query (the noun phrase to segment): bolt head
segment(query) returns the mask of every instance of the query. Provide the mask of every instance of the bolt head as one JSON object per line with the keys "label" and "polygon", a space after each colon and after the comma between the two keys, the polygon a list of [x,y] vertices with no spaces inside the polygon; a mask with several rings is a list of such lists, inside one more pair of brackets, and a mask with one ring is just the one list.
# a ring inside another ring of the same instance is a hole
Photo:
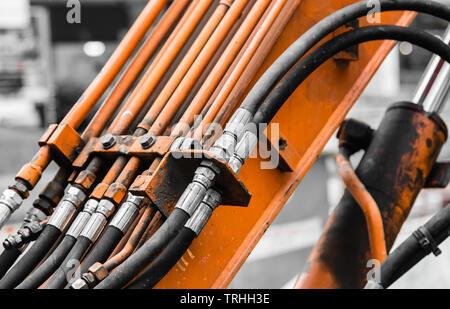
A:
{"label": "bolt head", "polygon": [[112,148],[115,144],[117,140],[117,139],[114,135],[110,134],[104,135],[101,139],[102,144],[105,149],[107,149]]}
{"label": "bolt head", "polygon": [[147,149],[151,147],[156,141],[156,137],[150,134],[146,134],[142,136],[139,141],[140,141],[140,143],[143,148],[143,149]]}

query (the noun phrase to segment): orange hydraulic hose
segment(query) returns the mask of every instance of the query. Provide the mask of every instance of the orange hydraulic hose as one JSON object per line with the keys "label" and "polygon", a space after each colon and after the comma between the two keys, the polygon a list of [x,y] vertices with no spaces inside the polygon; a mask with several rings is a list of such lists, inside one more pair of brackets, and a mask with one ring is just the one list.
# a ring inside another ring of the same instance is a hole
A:
{"label": "orange hydraulic hose", "polygon": [[[178,0],[177,4],[178,3],[185,2],[191,2],[175,28],[171,33],[160,50],[152,61],[149,67],[145,72],[143,76],[140,81],[136,87],[136,89],[142,86],[144,81],[146,80],[155,68],[160,60],[165,54],[171,44],[185,24],[190,17],[193,11],[198,3],[198,0],[191,1],[187,0]],[[122,121],[122,117],[129,119],[135,119],[129,116],[128,107],[133,102],[133,98],[137,95],[135,91],[133,91],[129,98],[128,98],[117,116],[113,120],[107,132],[107,133],[111,133],[112,129],[116,127],[118,122]]]}
{"label": "orange hydraulic hose", "polygon": [[191,67],[194,62],[203,49],[225,14],[229,8],[228,4],[221,2],[217,7],[209,20],[200,33],[182,61],[153,104],[141,123],[146,123],[146,127],[150,127],[161,112],[173,93]]}
{"label": "orange hydraulic hose", "polygon": [[[190,115],[198,115],[216,88],[220,81],[250,35],[263,14],[271,2],[270,0],[259,0],[254,6],[242,25],[221,57],[190,105],[178,124],[171,133],[175,136],[180,135],[182,129],[186,124],[191,125],[193,121],[193,117]],[[286,0],[278,0],[272,11],[276,11],[271,16],[271,21],[267,27],[269,29],[273,21],[278,15]]]}
{"label": "orange hydraulic hose", "polygon": [[[131,55],[166,4],[168,0],[151,0],[144,9],[101,71],[83,94],[79,100],[71,109],[61,122],[61,124],[67,124],[76,130],[89,112],[123,67]],[[42,146],[31,163],[24,165],[17,175],[15,180],[21,181],[26,185],[29,190],[33,189],[41,177],[43,170],[45,170],[51,161],[51,154],[49,146]]]}
{"label": "orange hydraulic hose", "polygon": [[148,121],[144,121],[140,123],[139,127],[146,129],[149,129],[150,134],[157,136],[163,132],[190,91],[206,66],[235,22],[238,18],[247,4],[248,0],[243,0],[234,2],[221,22],[185,76],[165,106],[162,112],[158,116],[150,128]]}
{"label": "orange hydraulic hose", "polygon": [[164,8],[168,0],[150,0],[146,6],[117,48],[111,57],[98,75],[83,94],[79,101],[73,107],[60,123],[67,124],[74,128],[78,127],[98,100],[120,71],[153,23]]}
{"label": "orange hydraulic hose", "polygon": [[386,258],[387,254],[385,237],[384,236],[383,221],[377,204],[355,173],[349,161],[342,154],[338,154],[336,157],[339,173],[349,191],[355,200],[360,206],[366,219],[367,226],[369,237],[369,241],[373,258],[381,262]]}
{"label": "orange hydraulic hose", "polygon": [[158,84],[161,79],[176,57],[181,49],[188,39],[212,2],[212,0],[203,0],[198,2],[198,3],[183,26],[166,49],[164,53],[160,52],[161,57],[154,67],[151,67],[146,71],[149,72],[140,82],[134,91],[130,98],[130,107],[122,115],[119,119],[117,124],[111,131],[112,134],[116,134],[117,129],[116,127],[122,127],[121,125],[123,121],[131,122],[138,114],[141,108]]}
{"label": "orange hydraulic hose", "polygon": [[102,265],[109,271],[111,271],[121,263],[129,256],[131,255],[137,246],[141,238],[148,226],[152,220],[156,212],[156,208],[152,207],[147,207],[144,212],[133,232],[131,236],[124,247],[121,251],[106,262]]}
{"label": "orange hydraulic hose", "polygon": [[161,19],[144,43],[142,47],[132,61],[109,96],[102,105],[84,132],[81,138],[85,139],[94,136],[98,136],[104,128],[134,83],[165,37],[179,17],[185,8],[189,1],[187,0],[178,0],[173,3]]}
{"label": "orange hydraulic hose", "polygon": [[[230,117],[231,112],[233,112],[240,102],[245,93],[246,90],[254,78],[267,56],[270,52],[289,21],[293,15],[300,3],[300,0],[289,0],[287,4],[283,9],[279,17],[275,22],[271,30],[266,35],[261,45],[257,50],[255,54],[233,89],[224,102],[218,113],[215,117],[213,123],[224,125],[226,120]],[[206,135],[202,138],[201,142],[206,149],[209,148],[218,136],[217,132],[211,136]],[[208,125],[205,121],[204,126]]]}
{"label": "orange hydraulic hose", "polygon": [[239,61],[222,87],[219,93],[206,114],[199,126],[197,127],[192,135],[194,139],[201,140],[205,125],[211,123],[238,81],[250,62],[278,16],[286,2],[286,0],[277,1],[273,7],[270,10],[263,22],[257,30],[256,34],[251,40],[250,44],[248,45]]}

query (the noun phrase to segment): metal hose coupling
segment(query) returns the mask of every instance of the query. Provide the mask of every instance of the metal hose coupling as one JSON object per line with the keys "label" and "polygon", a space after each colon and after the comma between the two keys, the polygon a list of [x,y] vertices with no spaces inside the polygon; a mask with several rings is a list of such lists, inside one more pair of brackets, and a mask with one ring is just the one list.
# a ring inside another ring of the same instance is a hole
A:
{"label": "metal hose coupling", "polygon": [[149,201],[145,196],[139,196],[128,193],[127,199],[125,203],[121,206],[116,214],[113,218],[109,225],[113,226],[121,231],[125,234],[128,229],[137,216],[144,205],[147,205]]}
{"label": "metal hose coupling", "polygon": [[207,160],[203,160],[200,165],[197,169],[194,176],[192,181],[185,190],[179,199],[175,207],[181,209],[191,216],[193,215],[198,206],[201,202],[205,196],[208,189],[214,184],[216,177],[220,171],[215,165],[212,161]]}
{"label": "metal hose coupling", "polygon": [[13,212],[19,208],[23,201],[22,197],[15,191],[11,189],[6,189],[2,194],[0,197],[0,227],[4,225],[4,224],[9,218]]}
{"label": "metal hose coupling", "polygon": [[100,202],[94,199],[89,199],[86,203],[82,211],[77,216],[67,232],[66,235],[71,236],[74,238],[78,238],[78,237],[81,233],[86,225],[89,221],[92,215],[96,210],[99,203]]}
{"label": "metal hose coupling", "polygon": [[47,225],[51,225],[57,228],[61,231],[65,229],[75,214],[77,210],[83,203],[87,195],[80,189],[74,186],[70,186],[67,191],[62,200],[56,208]]}
{"label": "metal hose coupling", "polygon": [[206,194],[201,203],[195,211],[191,218],[186,222],[185,227],[193,231],[198,236],[206,225],[212,215],[213,211],[220,205],[221,201],[221,194],[217,190],[213,189],[209,189]]}
{"label": "metal hose coupling", "polygon": [[92,242],[95,242],[105,226],[108,220],[115,211],[115,204],[108,200],[104,199],[99,202],[95,213],[93,213],[88,222],[80,234],[80,236],[87,238]]}
{"label": "metal hose coupling", "polygon": [[43,219],[47,216],[40,210],[36,208],[31,207],[27,212],[23,221],[20,227],[16,232],[11,234],[3,241],[3,245],[5,249],[17,248],[21,247],[25,244],[35,240],[43,229],[45,225],[41,225],[41,219]]}
{"label": "metal hose coupling", "polygon": [[235,147],[238,142],[241,138],[245,131],[245,128],[252,118],[252,114],[248,111],[244,109],[239,108],[233,115],[229,122],[227,124],[223,133],[209,150],[212,153],[218,158],[225,161],[228,161],[235,151]]}
{"label": "metal hose coupling", "polygon": [[252,150],[256,147],[258,140],[257,135],[250,131],[246,131],[240,142],[238,144],[235,152],[228,162],[228,164],[236,174],[238,174],[242,166],[248,159]]}

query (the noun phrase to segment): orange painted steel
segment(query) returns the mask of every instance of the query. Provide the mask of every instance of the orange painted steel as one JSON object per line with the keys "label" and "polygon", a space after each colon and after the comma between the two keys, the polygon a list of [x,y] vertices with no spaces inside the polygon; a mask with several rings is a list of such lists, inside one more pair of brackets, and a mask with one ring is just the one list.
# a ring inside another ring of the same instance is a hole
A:
{"label": "orange painted steel", "polygon": [[168,46],[159,52],[159,61],[153,61],[152,65],[147,70],[145,75],[138,84],[128,100],[125,104],[129,104],[129,108],[119,117],[115,127],[110,132],[113,134],[120,134],[122,123],[131,123],[139,113],[142,107],[165,73],[175,59],[179,52],[190,36],[200,21],[211,4],[213,0],[203,0],[190,4],[194,7],[183,23],[182,26],[172,39],[170,43],[164,46]]}
{"label": "orange painted steel", "polygon": [[[263,14],[269,5],[271,1],[267,0],[261,0],[256,3],[239,29],[208,76],[205,82],[196,95],[177,125],[172,132],[172,136],[179,136],[186,124],[190,126],[194,120],[194,116],[199,114],[216,88],[220,81],[250,35]],[[284,0],[278,0],[273,10],[274,14],[264,20],[271,24],[278,14],[286,1]]]}
{"label": "orange painted steel", "polygon": [[[338,127],[394,44],[390,41],[368,43],[360,46],[359,60],[342,65],[332,61],[328,61],[297,89],[274,118],[273,123],[279,123],[280,131],[289,146],[296,150],[299,158],[291,172],[283,172],[277,169],[261,170],[262,158],[249,159],[242,169],[239,177],[253,195],[249,208],[218,207],[202,233],[194,242],[190,248],[190,255],[183,256],[190,264],[183,269],[175,267],[168,274],[156,287],[161,288],[226,288],[252,250],[271,223]],[[261,75],[286,48],[303,33],[313,25],[342,6],[331,5],[330,1],[303,0],[265,61],[245,91],[246,93]],[[382,22],[404,26],[409,24],[416,14],[409,12],[390,12],[381,14]],[[366,19],[361,19],[361,27],[367,24]]]}
{"label": "orange painted steel", "polygon": [[[145,67],[175,23],[189,2],[188,0],[178,0],[173,3],[167,11],[161,18],[159,22],[146,40],[143,45],[134,58],[121,77],[118,83],[114,88],[111,93],[102,105],[82,135],[83,139],[99,135],[102,131],[115,112],[139,75]],[[125,105],[124,111],[128,108]]]}
{"label": "orange painted steel", "polygon": [[131,255],[136,248],[140,240],[149,224],[150,224],[155,213],[155,208],[151,207],[147,207],[144,212],[139,221],[136,227],[135,227],[131,236],[122,250],[111,258],[106,261],[103,266],[110,271],[111,271]]}
{"label": "orange painted steel", "polygon": [[192,65],[214,32],[229,8],[228,4],[221,2],[216,8],[212,15],[179,65],[155,101],[150,108],[144,119],[138,126],[147,130],[153,125],[154,121],[164,108],[167,102],[186,74],[190,69]]}
{"label": "orange painted steel", "polygon": [[[245,70],[248,66],[253,57],[277,18],[282,10],[286,1],[277,1],[274,6],[270,10],[268,16],[264,19],[262,24],[258,27],[256,33],[245,50],[242,56],[226,80],[223,86],[220,87],[220,91],[212,103],[211,106],[200,124],[195,130],[192,135],[196,140],[201,140],[204,131],[205,125],[211,123],[221,107],[222,107]],[[288,17],[290,12],[283,12],[282,16]],[[292,12],[296,7],[292,7]],[[296,1],[297,5],[300,1]]]}
{"label": "orange painted steel", "polygon": [[366,220],[369,237],[369,241],[372,254],[372,258],[378,260],[380,263],[383,262],[387,255],[386,243],[384,235],[383,220],[380,211],[376,202],[359,179],[353,169],[350,163],[342,154],[337,154],[336,159],[339,173],[347,188],[355,200],[359,205],[364,214]]}
{"label": "orange painted steel", "polygon": [[[149,133],[156,136],[162,134],[175,114],[177,110],[181,105],[188,94],[218,48],[230,29],[239,17],[249,0],[242,0],[234,2],[221,22],[212,35],[210,39],[201,52],[167,103],[152,125],[149,129]],[[147,126],[144,120],[139,126],[143,125],[145,129]]]}

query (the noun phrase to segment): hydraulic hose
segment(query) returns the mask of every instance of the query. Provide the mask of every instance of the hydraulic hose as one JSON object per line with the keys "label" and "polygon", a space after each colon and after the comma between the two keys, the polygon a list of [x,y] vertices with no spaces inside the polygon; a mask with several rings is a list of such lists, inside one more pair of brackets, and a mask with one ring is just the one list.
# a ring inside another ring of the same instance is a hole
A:
{"label": "hydraulic hose", "polygon": [[[307,52],[328,35],[340,27],[360,17],[367,16],[373,8],[372,2],[367,1],[361,1],[343,8],[323,19],[307,31],[288,48],[265,72],[257,82],[246,97],[241,106],[243,108],[254,114],[259,105],[263,102],[282,78]],[[414,11],[427,14],[450,21],[450,7],[436,1],[426,0],[379,0],[379,7],[381,12],[403,10]]]}
{"label": "hydraulic hose", "polygon": [[139,274],[144,269],[152,262],[154,258],[160,254],[165,249],[169,243],[178,233],[189,218],[189,215],[181,209],[175,208],[169,217],[164,223],[147,242],[119,266],[106,278],[94,288],[99,289],[118,289],[123,287]]}
{"label": "hydraulic hose", "polygon": [[0,278],[1,278],[5,275],[8,270],[15,262],[22,252],[19,248],[13,247],[8,249],[4,249],[4,250],[0,256]]}
{"label": "hydraulic hose", "polygon": [[47,283],[44,288],[47,289],[59,289],[64,287],[68,280],[68,277],[71,276],[70,272],[72,271],[74,273],[86,251],[89,247],[91,245],[91,241],[87,238],[80,236],[77,240],[75,244],[57,270]]}
{"label": "hydraulic hose", "polygon": [[34,268],[45,256],[57,240],[61,233],[59,229],[51,225],[47,225],[44,229],[41,234],[36,241],[32,246],[26,253],[10,270],[0,281],[0,289],[10,289],[16,287]]}
{"label": "hydraulic hose", "polygon": [[390,254],[381,265],[378,271],[379,276],[367,284],[365,288],[387,288],[424,258],[431,253],[438,255],[441,251],[436,247],[440,244],[450,235],[450,206],[447,206],[435,215],[420,228],[410,236],[394,250]]}
{"label": "hydraulic hose", "polygon": [[108,225],[103,236],[99,239],[97,243],[90,252],[85,259],[78,270],[77,269],[77,274],[82,274],[88,271],[89,267],[91,267],[94,263],[99,262],[103,264],[110,255],[124,235],[122,231],[113,226]]}
{"label": "hydraulic hose", "polygon": [[50,277],[56,270],[60,266],[64,259],[69,253],[72,248],[76,242],[76,238],[75,238],[67,234],[52,254],[34,271],[20,284],[15,289],[36,289]]}
{"label": "hydraulic hose", "polygon": [[164,277],[181,258],[185,253],[197,236],[192,230],[185,227],[183,227],[179,234],[174,238],[163,252],[158,257],[135,281],[130,284],[127,288],[132,289],[151,289]]}
{"label": "hydraulic hose", "polygon": [[370,41],[381,40],[389,40],[406,41],[421,47],[438,55],[449,63],[450,61],[450,47],[441,40],[432,35],[416,29],[414,30],[404,27],[383,25],[381,26],[369,26],[350,31],[340,35],[330,40],[319,47],[292,68],[288,73],[259,108],[254,117],[253,123],[269,123],[283,104],[304,80],[315,71],[318,67],[337,53],[354,45]]}

